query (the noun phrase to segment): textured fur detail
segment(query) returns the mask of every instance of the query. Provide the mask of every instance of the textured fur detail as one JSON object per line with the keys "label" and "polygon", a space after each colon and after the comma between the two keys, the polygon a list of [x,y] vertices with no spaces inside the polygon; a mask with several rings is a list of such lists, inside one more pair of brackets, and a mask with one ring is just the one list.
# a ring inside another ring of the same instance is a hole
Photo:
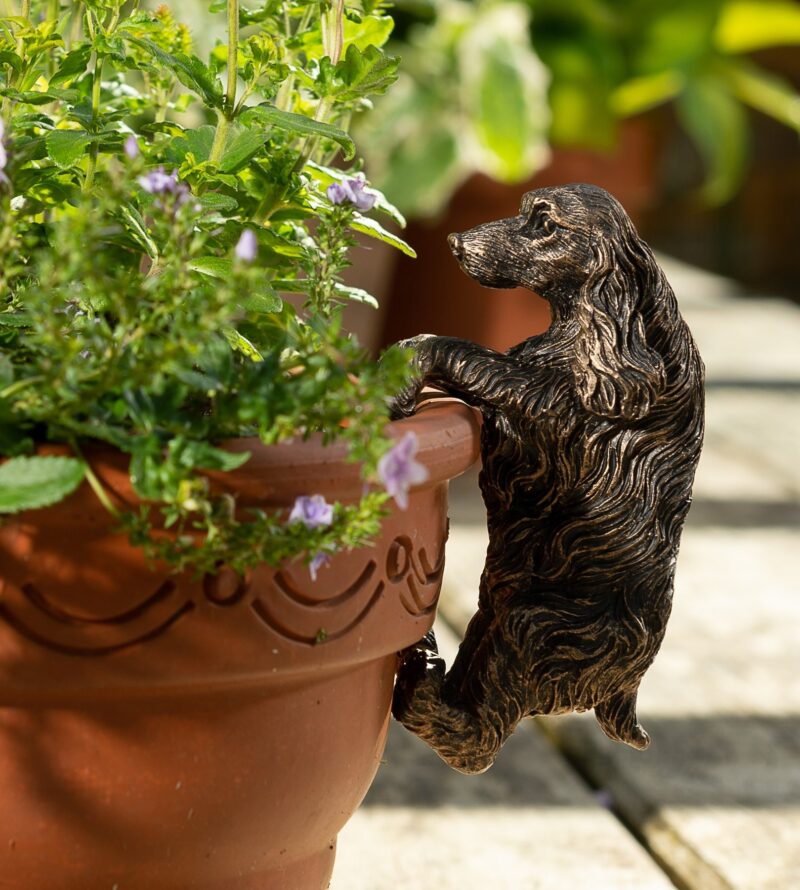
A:
{"label": "textured fur detail", "polygon": [[457,338],[425,336],[406,342],[416,349],[417,379],[396,401],[395,416],[410,413],[420,387],[432,384],[480,409],[483,416],[481,489],[486,506],[490,541],[479,593],[479,606],[448,674],[431,637],[404,654],[394,697],[394,715],[458,770],[472,774],[486,769],[522,717],[592,709],[607,735],[642,749],[650,740],[636,719],[636,689],[662,642],[671,606],[675,562],[703,436],[703,365],[667,281],[619,203],[601,188],[580,184],[527,192],[519,216],[482,225],[449,240],[464,271],[488,287],[526,286],[550,301],[553,319],[550,329],[501,354]]}

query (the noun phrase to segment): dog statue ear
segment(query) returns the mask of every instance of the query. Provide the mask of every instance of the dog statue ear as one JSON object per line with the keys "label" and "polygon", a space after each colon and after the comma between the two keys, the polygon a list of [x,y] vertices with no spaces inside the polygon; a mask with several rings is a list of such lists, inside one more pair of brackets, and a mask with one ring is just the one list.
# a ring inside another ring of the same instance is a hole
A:
{"label": "dog statue ear", "polygon": [[637,749],[646,749],[650,743],[650,737],[638,722],[636,711],[637,691],[632,692],[621,692],[595,706],[594,710],[596,718],[600,726],[607,736],[613,740],[623,742]]}
{"label": "dog statue ear", "polygon": [[647,300],[658,300],[662,276],[649,250],[643,245],[631,228],[620,241],[599,241],[594,246],[594,265],[581,291],[577,315],[580,327],[575,374],[578,394],[585,408],[597,415],[635,420],[647,414],[665,383],[664,365],[660,355],[647,341],[644,313]]}

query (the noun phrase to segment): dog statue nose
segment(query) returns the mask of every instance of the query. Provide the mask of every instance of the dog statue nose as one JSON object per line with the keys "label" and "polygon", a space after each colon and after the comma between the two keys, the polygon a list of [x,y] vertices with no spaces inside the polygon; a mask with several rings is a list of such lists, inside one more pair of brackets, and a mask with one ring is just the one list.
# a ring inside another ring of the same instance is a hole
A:
{"label": "dog statue nose", "polygon": [[459,260],[463,259],[464,253],[464,247],[462,238],[460,234],[453,233],[448,235],[448,243],[453,253]]}

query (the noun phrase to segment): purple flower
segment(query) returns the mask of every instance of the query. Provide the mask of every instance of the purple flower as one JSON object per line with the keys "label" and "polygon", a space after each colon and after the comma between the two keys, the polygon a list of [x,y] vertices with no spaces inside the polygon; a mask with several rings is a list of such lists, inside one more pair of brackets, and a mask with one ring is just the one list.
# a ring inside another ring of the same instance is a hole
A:
{"label": "purple flower", "polygon": [[[137,182],[147,193],[173,198],[173,209],[177,209],[186,203],[191,197],[189,187],[178,179],[178,170],[173,170],[171,174],[166,173],[163,165],[142,176],[138,177]],[[158,208],[165,209],[165,203],[159,200],[154,203]]]}
{"label": "purple flower", "polygon": [[5,126],[3,119],[0,117],[0,183],[8,183],[9,181],[4,171],[7,164],[8,158],[7,152],[4,144]]}
{"label": "purple flower", "polygon": [[252,229],[246,228],[242,232],[235,248],[235,256],[244,262],[249,263],[254,261],[257,255],[257,249],[258,249],[256,236]]}
{"label": "purple flower", "polygon": [[125,141],[124,148],[125,153],[130,160],[134,160],[139,156],[140,152],[137,138],[134,134],[130,134]]}
{"label": "purple flower", "polygon": [[175,193],[178,189],[179,185],[177,170],[173,170],[172,174],[167,174],[163,166],[159,167],[138,178],[137,181],[144,190],[151,194]]}
{"label": "purple flower", "polygon": [[311,496],[298,496],[289,517],[289,523],[302,522],[309,529],[314,529],[330,525],[333,519],[333,506],[327,503],[323,495],[315,495]]}
{"label": "purple flower", "polygon": [[330,559],[329,555],[323,552],[318,552],[313,557],[309,565],[309,572],[313,582],[317,580],[317,573],[320,568],[329,563]]}
{"label": "purple flower", "polygon": [[419,447],[418,436],[412,432],[407,432],[380,460],[378,466],[378,474],[388,493],[393,497],[401,509],[406,509],[408,505],[408,491],[411,486],[424,482],[428,477],[428,471],[423,465],[414,459]]}
{"label": "purple flower", "polygon": [[354,205],[358,210],[365,211],[371,210],[377,199],[375,195],[365,191],[365,176],[359,173],[353,178],[346,179],[340,182],[335,182],[328,186],[326,193],[332,203],[337,205],[348,202]]}

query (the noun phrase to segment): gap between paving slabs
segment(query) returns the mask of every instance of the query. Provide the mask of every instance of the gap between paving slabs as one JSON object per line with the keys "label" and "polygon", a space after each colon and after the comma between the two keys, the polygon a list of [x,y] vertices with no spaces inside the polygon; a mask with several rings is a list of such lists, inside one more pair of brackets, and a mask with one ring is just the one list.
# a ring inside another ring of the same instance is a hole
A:
{"label": "gap between paving slabs", "polygon": [[[422,884],[444,890],[562,890],[669,890],[674,887],[650,857],[577,776],[551,743],[528,722],[505,746],[495,766],[483,776],[467,777],[454,772],[420,741],[396,724],[391,727],[385,762],[363,806],[342,833],[331,890],[415,890]],[[436,628],[441,650],[450,664],[459,643],[442,617]],[[442,599],[453,599],[445,588]]]}

